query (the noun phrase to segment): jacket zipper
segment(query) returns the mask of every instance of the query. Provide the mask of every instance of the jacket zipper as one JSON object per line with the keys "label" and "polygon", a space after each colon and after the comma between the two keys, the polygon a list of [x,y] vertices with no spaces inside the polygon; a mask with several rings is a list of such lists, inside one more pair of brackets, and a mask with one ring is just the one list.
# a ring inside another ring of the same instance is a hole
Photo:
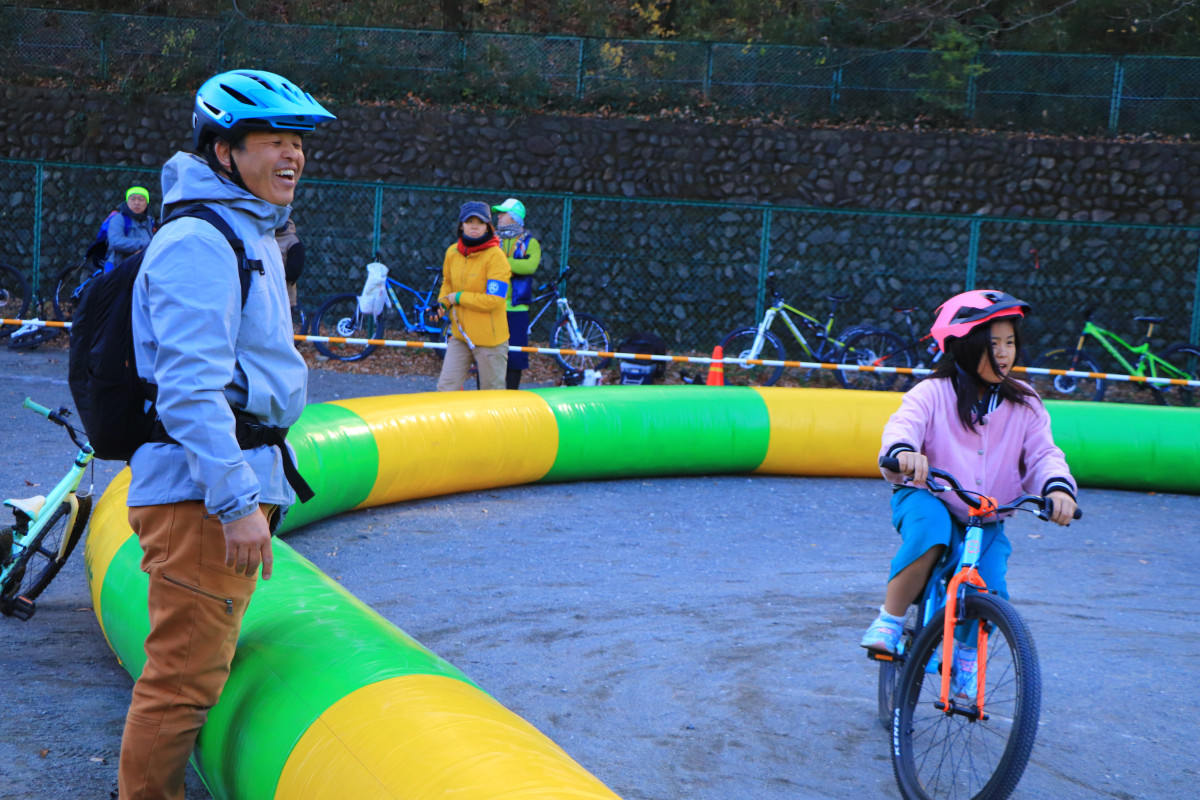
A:
{"label": "jacket zipper", "polygon": [[226,615],[233,615],[233,600],[229,598],[225,598],[207,591],[200,587],[192,585],[172,577],[168,574],[162,573],[165,580],[171,583],[201,595],[224,603],[226,607]]}

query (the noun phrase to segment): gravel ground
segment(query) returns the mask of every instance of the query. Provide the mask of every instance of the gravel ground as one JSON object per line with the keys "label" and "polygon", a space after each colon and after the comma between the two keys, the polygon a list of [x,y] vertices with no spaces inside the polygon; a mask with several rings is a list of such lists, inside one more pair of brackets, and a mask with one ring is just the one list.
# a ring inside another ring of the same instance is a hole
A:
{"label": "gravel ground", "polygon": [[[895,539],[888,523],[887,489],[881,481],[723,476],[609,481],[493,490],[412,502],[340,516],[289,535],[289,543],[386,617],[463,670],[506,705],[542,730],[627,800],[682,798],[720,800],[898,796],[891,772],[888,741],[875,719],[875,671],[856,645],[878,602]],[[1045,680],[1038,745],[1015,797],[1069,800],[1190,798],[1199,772],[1191,745],[1194,706],[1178,688],[1200,674],[1200,581],[1193,566],[1200,558],[1200,497],[1088,490],[1081,499],[1087,517],[1066,530],[1022,518],[1008,529],[1016,547],[1009,580],[1013,596],[1036,636]],[[0,798],[107,798],[114,785],[121,728],[132,681],[117,665],[95,623],[78,556],[45,595],[31,622],[1,618]],[[23,355],[0,349],[0,438],[8,464],[0,490],[6,495],[42,492],[64,469],[72,450],[64,435],[18,406],[26,394],[47,405],[69,403],[62,350],[47,349]],[[430,390],[431,375],[387,376],[327,370],[320,363],[312,376],[311,400]],[[94,478],[99,492],[116,469],[99,463]],[[188,800],[210,796],[189,771]]]}

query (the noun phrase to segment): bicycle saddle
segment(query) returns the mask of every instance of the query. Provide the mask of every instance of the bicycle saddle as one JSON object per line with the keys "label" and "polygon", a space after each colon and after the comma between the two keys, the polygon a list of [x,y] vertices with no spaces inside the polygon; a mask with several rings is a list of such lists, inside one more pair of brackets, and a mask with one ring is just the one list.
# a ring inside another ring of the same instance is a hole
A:
{"label": "bicycle saddle", "polygon": [[892,310],[897,313],[906,314],[914,312],[917,308],[909,306],[911,307],[893,307]]}
{"label": "bicycle saddle", "polygon": [[14,509],[31,519],[35,519],[45,503],[45,495],[38,495],[33,497],[21,499],[13,499],[5,500],[3,504]]}
{"label": "bicycle saddle", "polygon": [[848,296],[844,295],[828,295],[827,299],[832,302],[840,302],[846,300]]}
{"label": "bicycle saddle", "polygon": [[1159,317],[1141,316],[1137,316],[1133,319],[1138,322],[1157,325],[1163,323],[1163,318]]}

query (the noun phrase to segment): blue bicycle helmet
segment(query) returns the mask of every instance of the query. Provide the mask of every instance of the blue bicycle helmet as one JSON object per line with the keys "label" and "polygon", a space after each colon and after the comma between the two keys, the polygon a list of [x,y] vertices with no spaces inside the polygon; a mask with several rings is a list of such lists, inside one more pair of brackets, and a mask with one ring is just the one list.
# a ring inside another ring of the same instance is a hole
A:
{"label": "blue bicycle helmet", "polygon": [[217,136],[236,141],[252,130],[280,130],[304,133],[313,131],[317,123],[337,119],[308,94],[286,79],[276,74],[259,70],[236,70],[216,75],[205,82],[197,92],[193,115],[193,148],[198,153],[210,139]]}

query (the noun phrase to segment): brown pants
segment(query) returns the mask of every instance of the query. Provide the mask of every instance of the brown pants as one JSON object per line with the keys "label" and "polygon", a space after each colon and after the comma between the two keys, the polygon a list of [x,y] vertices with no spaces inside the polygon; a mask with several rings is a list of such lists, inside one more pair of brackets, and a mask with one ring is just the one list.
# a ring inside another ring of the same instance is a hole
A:
{"label": "brown pants", "polygon": [[479,389],[484,390],[506,390],[506,372],[508,356],[508,341],[494,346],[476,346],[473,351],[465,342],[451,337],[447,342],[447,349],[437,387],[437,391],[453,391],[462,389],[472,362],[477,365],[479,377]]}
{"label": "brown pants", "polygon": [[[239,575],[225,565],[225,542],[223,526],[218,518],[208,514],[200,501],[129,508],[129,520],[144,552],[141,568],[150,575],[149,600],[150,632],[145,642],[146,664],[134,687],[123,735],[119,767],[119,800],[183,800],[186,765],[209,709],[217,703],[228,677],[244,613],[256,585],[257,575]],[[270,515],[275,509],[261,506],[263,513]]]}

